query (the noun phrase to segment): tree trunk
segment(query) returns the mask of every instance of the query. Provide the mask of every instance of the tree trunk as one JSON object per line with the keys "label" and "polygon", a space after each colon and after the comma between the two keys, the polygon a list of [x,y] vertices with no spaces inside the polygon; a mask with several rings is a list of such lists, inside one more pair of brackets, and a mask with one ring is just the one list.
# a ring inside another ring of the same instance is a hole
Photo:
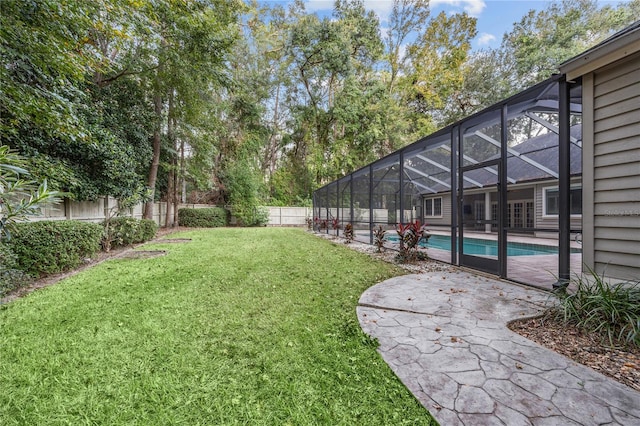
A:
{"label": "tree trunk", "polygon": [[174,213],[174,223],[179,226],[178,214],[179,202],[186,203],[186,190],[185,173],[186,175],[185,166],[185,157],[184,153],[185,149],[185,145],[184,138],[181,138],[180,143],[180,156],[179,175],[180,189],[181,195],[179,200],[178,197],[178,187],[178,178],[175,183],[176,188]]}
{"label": "tree trunk", "polygon": [[173,178],[173,190],[172,194],[173,200],[173,211],[172,226],[178,226],[178,211],[180,200],[178,194],[179,189],[178,188],[178,177],[179,173],[177,161],[177,157],[174,157],[173,164],[174,173]]}
{"label": "tree trunk", "polygon": [[173,217],[172,213],[174,194],[174,179],[173,160],[172,158],[168,177],[168,181],[166,198],[166,202],[165,227],[173,227]]}
{"label": "tree trunk", "polygon": [[156,124],[153,136],[153,154],[151,166],[149,172],[147,185],[150,192],[151,199],[145,204],[144,215],[144,219],[153,219],[153,213],[156,181],[160,161],[161,145],[161,134],[162,112],[162,96],[157,89],[153,99],[154,103],[154,109],[156,116]]}
{"label": "tree trunk", "polygon": [[265,151],[265,159],[263,165],[263,174],[269,178],[269,181],[274,174],[276,166],[278,146],[279,124],[279,104],[280,84],[276,89],[274,110],[272,124],[273,122],[273,129],[269,138],[266,150]]}
{"label": "tree trunk", "polygon": [[166,205],[165,227],[174,227],[174,217],[172,213],[172,209],[176,198],[175,172],[176,162],[176,138],[175,134],[176,122],[174,106],[174,90],[169,90],[168,105],[167,137],[171,147],[171,158],[169,166],[168,181],[166,199],[167,207]]}

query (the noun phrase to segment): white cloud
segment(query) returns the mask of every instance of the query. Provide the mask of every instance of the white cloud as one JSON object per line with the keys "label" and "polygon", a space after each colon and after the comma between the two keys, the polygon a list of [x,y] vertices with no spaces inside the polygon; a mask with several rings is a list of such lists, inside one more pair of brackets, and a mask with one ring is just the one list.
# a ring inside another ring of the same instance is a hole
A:
{"label": "white cloud", "polygon": [[378,16],[381,21],[387,19],[393,7],[393,1],[389,0],[364,0],[365,9],[369,10],[373,10]]}
{"label": "white cloud", "polygon": [[[364,5],[366,10],[371,10],[375,12],[381,21],[386,20],[391,12],[393,5],[393,0],[364,0]],[[312,13],[319,12],[325,12],[329,13],[333,11],[335,0],[307,0],[305,3],[305,7],[307,11]]]}
{"label": "white cloud", "polygon": [[305,2],[305,7],[306,11],[311,13],[321,11],[333,11],[334,1],[332,0],[310,0]]}
{"label": "white cloud", "polygon": [[448,6],[456,8],[461,8],[471,16],[478,17],[482,12],[486,6],[485,0],[431,0],[430,4],[433,9],[439,6]]}
{"label": "white cloud", "polygon": [[489,45],[491,42],[496,40],[496,36],[493,35],[488,33],[482,33],[477,36],[477,42],[479,46],[482,46]]}

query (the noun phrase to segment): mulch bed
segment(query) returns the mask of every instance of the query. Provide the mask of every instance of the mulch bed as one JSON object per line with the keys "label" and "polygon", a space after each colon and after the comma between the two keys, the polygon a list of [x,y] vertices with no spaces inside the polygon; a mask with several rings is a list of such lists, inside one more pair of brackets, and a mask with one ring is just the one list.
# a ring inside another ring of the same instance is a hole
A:
{"label": "mulch bed", "polygon": [[536,318],[513,321],[507,325],[513,331],[539,344],[565,356],[578,363],[585,365],[640,392],[640,347],[625,347],[613,348],[603,342],[600,335],[586,333],[570,325],[566,325],[562,322],[551,318],[540,317]]}

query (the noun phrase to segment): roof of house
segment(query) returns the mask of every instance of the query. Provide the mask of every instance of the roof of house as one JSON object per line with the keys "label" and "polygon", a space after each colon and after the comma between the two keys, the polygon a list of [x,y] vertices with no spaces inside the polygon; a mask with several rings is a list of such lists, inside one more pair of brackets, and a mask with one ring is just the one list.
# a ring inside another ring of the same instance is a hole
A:
{"label": "roof of house", "polygon": [[591,48],[572,58],[564,62],[558,66],[559,70],[567,76],[567,80],[572,80],[630,55],[640,51],[640,21],[637,21]]}

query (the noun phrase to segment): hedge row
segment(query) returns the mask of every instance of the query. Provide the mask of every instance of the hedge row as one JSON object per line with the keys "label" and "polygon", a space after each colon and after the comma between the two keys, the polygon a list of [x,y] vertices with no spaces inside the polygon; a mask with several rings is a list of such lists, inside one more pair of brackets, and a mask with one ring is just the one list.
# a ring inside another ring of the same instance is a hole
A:
{"label": "hedge row", "polygon": [[90,257],[99,251],[104,232],[103,226],[99,224],[74,221],[40,221],[42,222],[20,223],[15,226],[8,244],[17,257],[18,268],[26,272],[36,275],[62,272],[79,266],[85,258]]}
{"label": "hedge row", "polygon": [[17,258],[16,256],[8,245],[0,242],[0,297],[3,297],[13,290],[24,286],[30,283],[33,278],[18,268]]}
{"label": "hedge row", "polygon": [[[111,219],[107,234],[105,224],[100,224],[76,221],[47,221],[18,223],[12,230],[11,239],[0,245],[0,275],[0,279],[5,281],[4,287],[16,288],[20,285],[18,278],[21,278],[19,271],[35,275],[58,273],[75,268],[82,264],[84,259],[94,256],[109,237],[110,247],[123,246],[144,242],[154,238],[157,231],[157,225],[151,220],[142,220],[126,217]],[[10,280],[13,284],[7,284]]]}
{"label": "hedge row", "polygon": [[108,226],[105,223],[105,240],[108,240],[111,248],[119,246],[125,246],[145,242],[154,238],[157,232],[158,226],[153,220],[145,219],[140,220],[129,217],[119,217],[110,220]]}
{"label": "hedge row", "polygon": [[212,208],[193,209],[185,208],[178,210],[178,221],[181,226],[190,227],[225,227],[228,223],[228,213],[224,208],[218,207],[214,207]]}

